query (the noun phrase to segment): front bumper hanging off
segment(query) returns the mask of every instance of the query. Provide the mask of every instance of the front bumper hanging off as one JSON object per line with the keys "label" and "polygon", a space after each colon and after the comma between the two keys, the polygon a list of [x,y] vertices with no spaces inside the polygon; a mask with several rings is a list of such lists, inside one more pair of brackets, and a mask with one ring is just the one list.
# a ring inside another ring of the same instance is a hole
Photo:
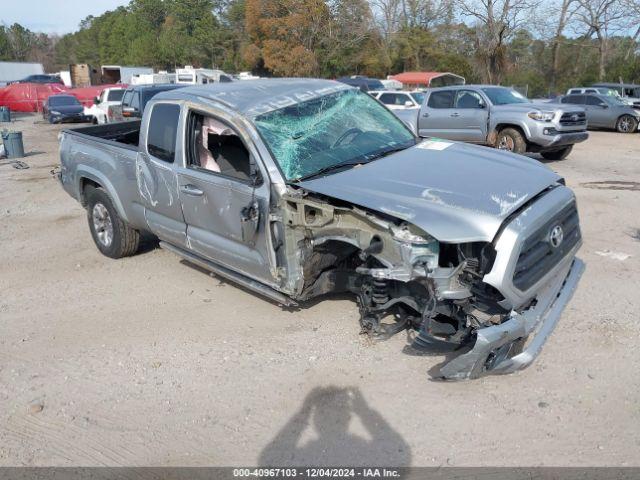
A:
{"label": "front bumper hanging off", "polygon": [[[520,313],[512,311],[510,318],[501,324],[477,330],[477,336],[475,344],[471,350],[445,364],[440,370],[440,377],[451,380],[471,379],[490,374],[507,374],[523,369],[530,365],[539,354],[544,343],[554,329],[564,309],[572,296],[584,270],[584,263],[576,257],[554,277],[537,295],[535,305]],[[507,357],[511,346],[523,341],[527,342],[523,351],[515,356]]]}

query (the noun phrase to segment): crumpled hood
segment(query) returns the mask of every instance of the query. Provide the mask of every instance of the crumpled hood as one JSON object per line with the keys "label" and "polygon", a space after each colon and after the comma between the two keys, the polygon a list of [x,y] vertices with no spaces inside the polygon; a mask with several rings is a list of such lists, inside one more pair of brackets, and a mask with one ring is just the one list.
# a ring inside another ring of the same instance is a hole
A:
{"label": "crumpled hood", "polygon": [[537,194],[558,181],[561,177],[539,162],[526,157],[484,147],[439,140],[427,140],[413,147],[356,168],[298,183],[305,189],[390,215],[413,224],[442,242],[492,241],[505,218]]}

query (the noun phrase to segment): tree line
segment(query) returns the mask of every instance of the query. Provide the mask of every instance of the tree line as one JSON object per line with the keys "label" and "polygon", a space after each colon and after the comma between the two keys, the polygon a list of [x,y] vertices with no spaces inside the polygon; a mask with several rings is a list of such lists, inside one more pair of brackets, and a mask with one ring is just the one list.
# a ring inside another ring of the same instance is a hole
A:
{"label": "tree line", "polygon": [[389,74],[412,70],[449,71],[465,76],[468,81],[528,86],[530,95],[548,95],[576,85],[587,85],[596,81],[640,81],[640,0],[132,0],[128,5],[82,20],[77,31],[61,36],[32,32],[18,24],[0,26],[0,60],[33,61],[44,63],[46,71],[64,70],[72,63],[135,65],[170,70],[188,64],[234,72],[246,70],[265,76],[314,76],[330,78],[358,74],[382,78]]}

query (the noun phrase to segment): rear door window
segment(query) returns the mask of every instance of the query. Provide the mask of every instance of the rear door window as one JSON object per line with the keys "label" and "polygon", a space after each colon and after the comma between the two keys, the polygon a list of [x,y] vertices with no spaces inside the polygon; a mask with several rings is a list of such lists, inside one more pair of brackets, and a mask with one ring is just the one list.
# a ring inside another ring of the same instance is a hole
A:
{"label": "rear door window", "polygon": [[586,99],[586,104],[589,105],[605,105],[605,102],[598,98],[599,97],[591,96],[587,96]]}
{"label": "rear door window", "polygon": [[176,142],[180,112],[180,106],[175,104],[164,104],[160,103],[153,106],[150,117],[147,138],[147,150],[149,154],[159,159],[169,163],[173,163],[175,158]]}
{"label": "rear door window", "polygon": [[428,107],[432,108],[439,109],[453,108],[455,93],[454,89],[447,91],[439,91],[431,93],[428,102]]}

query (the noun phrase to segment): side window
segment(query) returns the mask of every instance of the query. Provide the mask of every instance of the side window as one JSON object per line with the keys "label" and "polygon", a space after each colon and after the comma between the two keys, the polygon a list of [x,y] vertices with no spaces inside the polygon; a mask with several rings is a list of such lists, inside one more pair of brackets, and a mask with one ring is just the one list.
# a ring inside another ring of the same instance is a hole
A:
{"label": "side window", "polygon": [[457,94],[455,105],[456,108],[465,109],[476,109],[480,108],[483,103],[482,99],[478,93],[471,91],[464,90],[460,90]]}
{"label": "side window", "polygon": [[586,89],[584,93],[597,93],[596,90],[592,89]]}
{"label": "side window", "polygon": [[140,110],[140,93],[134,90],[131,100],[130,106],[135,109]]}
{"label": "side window", "polygon": [[245,182],[249,181],[251,177],[251,158],[248,150],[241,139],[230,125],[216,118],[195,112],[190,112],[188,120],[188,130],[186,138],[187,163],[186,167],[221,175]]}
{"label": "side window", "polygon": [[428,107],[438,109],[453,108],[455,92],[456,91],[451,90],[447,91],[440,91],[432,92],[429,98],[428,103]]}
{"label": "side window", "polygon": [[404,106],[405,102],[411,100],[407,96],[403,94],[391,93],[383,93],[379,98],[382,103],[388,105],[395,105]]}
{"label": "side window", "polygon": [[127,90],[129,91],[126,91],[123,97],[122,104],[122,106],[129,106],[131,102],[131,100],[133,93],[131,90]]}
{"label": "side window", "polygon": [[584,104],[584,96],[578,95],[570,95],[562,99],[562,103],[573,104]]}
{"label": "side window", "polygon": [[388,93],[384,93],[379,96],[379,99],[383,104],[387,105],[391,105],[395,104],[395,94]]}
{"label": "side window", "polygon": [[159,159],[170,163],[174,162],[176,146],[176,139],[178,127],[180,111],[180,106],[175,104],[156,104],[153,108],[149,122],[147,141],[147,149],[149,154]]}
{"label": "side window", "polygon": [[572,89],[567,93],[572,94],[579,94],[580,92],[580,90],[578,89]]}
{"label": "side window", "polygon": [[586,99],[586,104],[589,105],[603,105],[605,104],[602,100],[597,97],[593,96],[587,96]]}

